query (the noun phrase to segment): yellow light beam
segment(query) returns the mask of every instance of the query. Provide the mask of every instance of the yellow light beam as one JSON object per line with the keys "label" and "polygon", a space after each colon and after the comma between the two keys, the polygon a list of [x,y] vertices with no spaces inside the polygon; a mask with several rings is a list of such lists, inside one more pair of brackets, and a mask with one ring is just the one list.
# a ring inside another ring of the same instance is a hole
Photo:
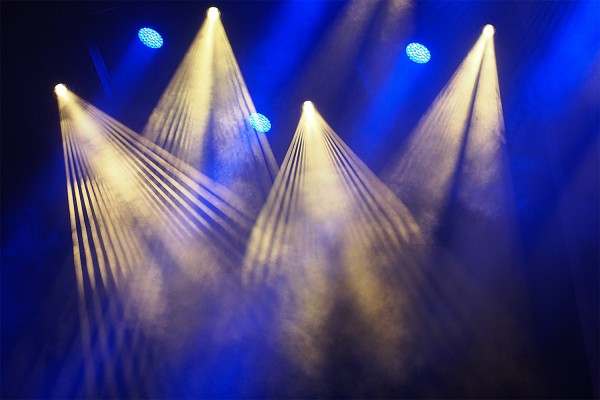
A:
{"label": "yellow light beam", "polygon": [[256,111],[245,84],[216,8],[210,8],[207,17],[151,116],[144,130],[144,136],[180,159],[246,198],[255,216],[265,199],[278,168],[268,142],[264,134],[256,131],[249,124],[248,117]]}
{"label": "yellow light beam", "polygon": [[[306,102],[297,128],[272,190],[253,230],[244,263],[245,282],[251,288],[259,288],[257,304],[261,304],[260,293],[268,291],[274,311],[270,318],[277,335],[282,337],[285,352],[308,373],[316,373],[325,353],[320,342],[325,339],[325,324],[340,298],[351,302],[357,319],[371,340],[378,341],[378,348],[366,350],[365,357],[372,356],[386,358],[386,351],[400,345],[401,327],[407,306],[415,295],[403,285],[418,284],[419,272],[398,273],[397,268],[416,269],[409,248],[412,241],[419,241],[419,230],[405,207],[350,150],[322,118],[312,103]],[[399,286],[398,276],[415,278]]]}
{"label": "yellow light beam", "polygon": [[460,156],[466,136],[486,45],[487,37],[482,33],[477,41],[450,80],[439,94],[390,165],[384,172],[384,179],[399,197],[407,203],[423,229],[429,231],[435,227],[451,190],[452,180],[459,168]]}

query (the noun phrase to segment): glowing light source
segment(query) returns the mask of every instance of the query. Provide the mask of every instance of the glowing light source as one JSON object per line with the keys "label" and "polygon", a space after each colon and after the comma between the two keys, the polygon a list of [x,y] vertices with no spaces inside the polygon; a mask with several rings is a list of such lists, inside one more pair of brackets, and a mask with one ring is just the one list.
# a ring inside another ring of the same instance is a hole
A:
{"label": "glowing light source", "polygon": [[59,96],[63,96],[67,94],[67,86],[61,83],[59,84],[57,84],[54,89],[56,94]]}
{"label": "glowing light source", "polygon": [[259,113],[253,113],[248,118],[251,125],[256,131],[266,133],[264,132],[268,132],[271,128],[271,124],[268,118],[265,116]]}
{"label": "glowing light source", "polygon": [[219,18],[220,16],[220,12],[218,8],[214,7],[210,7],[207,11],[207,18],[214,20]]}
{"label": "glowing light source", "polygon": [[414,42],[407,45],[406,50],[407,55],[412,61],[416,63],[423,64],[429,62],[431,55],[428,49],[424,45]]}
{"label": "glowing light source", "polygon": [[138,35],[141,42],[148,47],[153,48],[158,48],[162,47],[163,43],[163,39],[160,34],[156,31],[150,28],[144,27],[139,30]]}
{"label": "glowing light source", "polygon": [[303,111],[307,113],[313,113],[315,110],[314,104],[310,101],[305,101],[303,104]]}
{"label": "glowing light source", "polygon": [[484,27],[483,32],[483,34],[488,37],[490,37],[494,35],[495,31],[494,25],[488,24]]}

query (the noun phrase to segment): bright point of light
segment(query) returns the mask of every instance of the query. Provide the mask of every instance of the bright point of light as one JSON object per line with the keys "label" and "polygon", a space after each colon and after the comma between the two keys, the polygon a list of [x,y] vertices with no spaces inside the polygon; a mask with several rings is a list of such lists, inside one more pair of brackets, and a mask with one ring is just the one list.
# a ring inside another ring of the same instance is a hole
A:
{"label": "bright point of light", "polygon": [[303,111],[309,113],[315,112],[314,111],[315,108],[314,105],[311,101],[305,101],[303,104]]}
{"label": "bright point of light", "polygon": [[494,35],[495,31],[494,25],[488,24],[484,27],[483,31],[484,35],[488,37],[490,37]]}
{"label": "bright point of light", "polygon": [[264,132],[268,132],[271,128],[271,124],[268,118],[265,116],[259,113],[254,113],[249,116],[249,121],[251,125],[256,131],[266,133]]}
{"label": "bright point of light", "polygon": [[220,16],[220,12],[218,8],[214,7],[210,7],[207,11],[207,17],[210,19],[218,19]]}
{"label": "bright point of light", "polygon": [[62,84],[57,84],[54,89],[56,94],[59,96],[63,96],[67,94],[67,88],[64,84],[60,83]]}
{"label": "bright point of light", "polygon": [[141,42],[148,47],[153,48],[160,48],[163,44],[163,40],[160,34],[156,31],[150,28],[144,27],[138,31],[138,36]]}
{"label": "bright point of light", "polygon": [[407,45],[406,50],[407,55],[413,62],[421,64],[426,63],[430,60],[431,56],[430,52],[424,45],[414,42]]}

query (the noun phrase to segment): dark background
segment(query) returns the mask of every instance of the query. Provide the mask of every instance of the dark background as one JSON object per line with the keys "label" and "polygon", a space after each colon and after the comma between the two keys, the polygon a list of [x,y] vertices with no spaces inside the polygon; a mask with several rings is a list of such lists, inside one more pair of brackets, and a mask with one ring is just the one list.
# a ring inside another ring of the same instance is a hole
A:
{"label": "dark background", "polygon": [[[2,397],[43,397],[54,384],[53,372],[62,366],[66,345],[72,339],[70,327],[77,323],[75,282],[58,111],[52,88],[62,81],[84,98],[139,132],[201,24],[208,6],[219,6],[224,25],[257,110],[270,118],[274,128],[267,134],[278,162],[282,161],[300,115],[302,101],[312,99],[326,120],[376,173],[382,169],[457,68],[486,23],[494,23],[497,63],[506,127],[506,146],[517,229],[515,238],[523,261],[521,270],[534,343],[529,353],[541,377],[525,395],[516,392],[514,397],[585,398],[598,397],[598,284],[599,206],[598,155],[600,72],[600,3],[567,1],[414,2],[403,25],[381,33],[374,22],[370,38],[390,47],[377,72],[365,58],[368,53],[366,44],[353,64],[334,66],[351,72],[344,92],[329,93],[322,83],[298,85],[318,43],[345,5],[344,1],[250,2],[219,2],[1,2],[2,261]],[[386,113],[360,113],[375,101],[382,85],[377,81],[403,70],[411,80],[391,79],[386,87],[404,89],[386,100]],[[160,32],[165,40],[164,48],[150,53],[137,42],[136,31],[147,24]],[[433,53],[430,64],[411,64],[401,52],[409,41],[423,41]],[[103,86],[89,49],[97,49],[108,71],[110,92]],[[449,389],[447,397],[457,396]]]}

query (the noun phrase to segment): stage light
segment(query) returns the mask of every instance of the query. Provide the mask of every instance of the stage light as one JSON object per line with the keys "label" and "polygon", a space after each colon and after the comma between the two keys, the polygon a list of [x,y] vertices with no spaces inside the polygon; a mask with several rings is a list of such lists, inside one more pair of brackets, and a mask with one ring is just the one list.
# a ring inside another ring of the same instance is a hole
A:
{"label": "stage light", "polygon": [[314,113],[315,109],[314,104],[310,101],[305,101],[303,104],[303,111],[307,113]]}
{"label": "stage light", "polygon": [[248,118],[251,125],[256,131],[264,133],[269,131],[271,128],[271,124],[268,118],[265,116],[259,113],[253,113]]}
{"label": "stage light", "polygon": [[494,25],[488,24],[484,27],[483,32],[483,34],[488,37],[490,37],[494,35],[495,31]]}
{"label": "stage light", "polygon": [[210,7],[207,11],[207,18],[214,20],[218,19],[220,16],[220,12],[218,8],[214,7]]}
{"label": "stage light", "polygon": [[423,45],[415,42],[409,44],[406,48],[406,54],[413,62],[421,64],[429,62],[431,55],[428,49]]}
{"label": "stage light", "polygon": [[61,84],[57,84],[54,89],[57,96],[63,96],[67,94],[67,88],[64,84],[60,83]]}
{"label": "stage light", "polygon": [[153,48],[160,48],[163,44],[163,40],[160,34],[156,31],[150,28],[144,27],[139,30],[138,36],[141,42],[148,47]]}

